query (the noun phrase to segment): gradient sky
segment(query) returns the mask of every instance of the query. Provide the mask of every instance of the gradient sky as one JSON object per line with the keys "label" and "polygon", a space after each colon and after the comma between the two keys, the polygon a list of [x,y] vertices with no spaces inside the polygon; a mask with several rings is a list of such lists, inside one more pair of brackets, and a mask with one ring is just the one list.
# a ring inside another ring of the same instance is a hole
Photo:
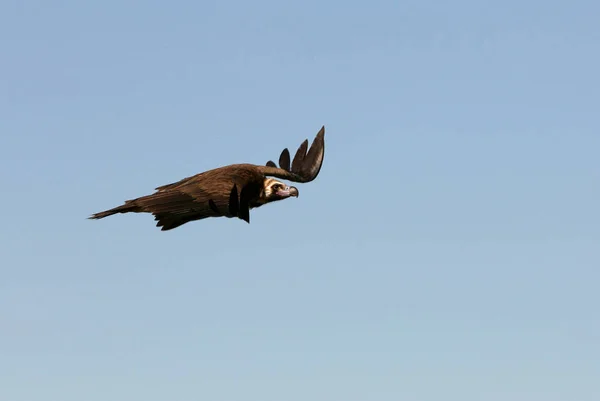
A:
{"label": "gradient sky", "polygon": [[[5,0],[0,3],[0,163],[2,226],[0,233],[0,401],[481,401],[584,401],[600,399],[600,120],[600,3],[592,1],[311,1],[27,1]],[[326,128],[326,157],[318,180],[299,186],[300,197],[252,211],[250,225],[234,219],[210,219],[161,233],[150,215],[118,215],[98,222],[85,219],[91,214],[153,191],[155,187],[214,167],[237,162],[263,163],[313,137],[323,124]]]}

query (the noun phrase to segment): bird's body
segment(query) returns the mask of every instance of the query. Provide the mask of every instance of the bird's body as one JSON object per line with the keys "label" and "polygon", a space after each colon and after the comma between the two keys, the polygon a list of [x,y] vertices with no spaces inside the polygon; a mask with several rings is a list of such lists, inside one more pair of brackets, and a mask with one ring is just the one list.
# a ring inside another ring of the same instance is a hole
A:
{"label": "bird's body", "polygon": [[277,177],[296,182],[308,182],[314,180],[320,171],[324,154],[324,127],[319,131],[308,153],[308,140],[304,141],[298,150],[291,165],[289,151],[285,148],[279,159],[279,169],[271,160],[264,166],[249,164],[234,164],[209,170],[157,188],[155,193],[126,201],[123,205],[92,215],[90,219],[99,219],[118,213],[152,213],[163,231],[170,230],[188,222],[211,217],[236,217],[249,222],[249,211],[265,204],[298,195],[298,190],[270,177]]}

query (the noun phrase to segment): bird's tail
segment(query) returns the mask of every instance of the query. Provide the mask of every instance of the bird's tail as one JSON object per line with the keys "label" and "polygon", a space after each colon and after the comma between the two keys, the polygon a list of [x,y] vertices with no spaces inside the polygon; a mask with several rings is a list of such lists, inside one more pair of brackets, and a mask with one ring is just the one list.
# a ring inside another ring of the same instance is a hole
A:
{"label": "bird's tail", "polygon": [[104,211],[93,214],[87,219],[101,219],[118,213],[139,212],[140,208],[135,203],[135,201],[126,201],[123,205]]}

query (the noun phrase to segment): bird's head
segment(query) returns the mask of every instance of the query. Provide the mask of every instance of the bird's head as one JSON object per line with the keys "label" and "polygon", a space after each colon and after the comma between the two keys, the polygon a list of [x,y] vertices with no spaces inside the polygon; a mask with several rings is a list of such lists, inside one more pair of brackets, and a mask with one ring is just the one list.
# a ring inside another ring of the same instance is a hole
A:
{"label": "bird's head", "polygon": [[296,187],[286,185],[286,184],[276,180],[272,178],[265,178],[263,186],[264,184],[263,190],[261,196],[262,203],[266,203],[280,200],[285,199],[291,197],[298,197],[299,193]]}

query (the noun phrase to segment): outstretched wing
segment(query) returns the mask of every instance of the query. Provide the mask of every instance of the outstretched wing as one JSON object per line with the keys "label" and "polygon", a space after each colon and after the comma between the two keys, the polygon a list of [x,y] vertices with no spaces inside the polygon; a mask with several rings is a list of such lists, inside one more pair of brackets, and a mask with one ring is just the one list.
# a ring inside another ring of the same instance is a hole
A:
{"label": "outstretched wing", "polygon": [[191,221],[199,220],[210,217],[218,217],[222,215],[219,209],[224,209],[228,207],[229,198],[227,192],[220,194],[211,191],[207,191],[200,186],[189,186],[162,190],[150,195],[144,196],[127,202],[126,204],[134,205],[138,211],[148,212],[154,215],[158,227],[164,231],[173,229]]}
{"label": "outstretched wing", "polygon": [[239,218],[249,223],[250,217],[249,213],[252,200],[258,197],[262,188],[264,177],[253,165],[233,165],[208,171],[179,181],[179,182],[162,186],[153,194],[125,201],[123,205],[92,215],[91,219],[100,219],[114,214],[132,212],[136,213],[145,212],[153,214],[158,226],[164,231],[178,227],[185,223],[210,217],[220,217]]}
{"label": "outstretched wing", "polygon": [[259,195],[262,183],[262,177],[258,171],[239,166],[216,169],[198,176],[179,186],[161,190],[149,197],[163,198],[159,203],[145,209],[154,214],[159,226],[164,230],[172,229],[187,222],[212,217],[218,217],[239,218],[250,223],[250,202]]}
{"label": "outstretched wing", "polygon": [[309,150],[308,147],[308,140],[305,140],[299,147],[290,165],[290,154],[287,148],[283,150],[279,158],[279,167],[272,161],[268,161],[265,166],[258,167],[262,174],[301,183],[309,182],[315,179],[319,174],[324,158],[324,140],[325,128],[323,126],[316,136]]}

